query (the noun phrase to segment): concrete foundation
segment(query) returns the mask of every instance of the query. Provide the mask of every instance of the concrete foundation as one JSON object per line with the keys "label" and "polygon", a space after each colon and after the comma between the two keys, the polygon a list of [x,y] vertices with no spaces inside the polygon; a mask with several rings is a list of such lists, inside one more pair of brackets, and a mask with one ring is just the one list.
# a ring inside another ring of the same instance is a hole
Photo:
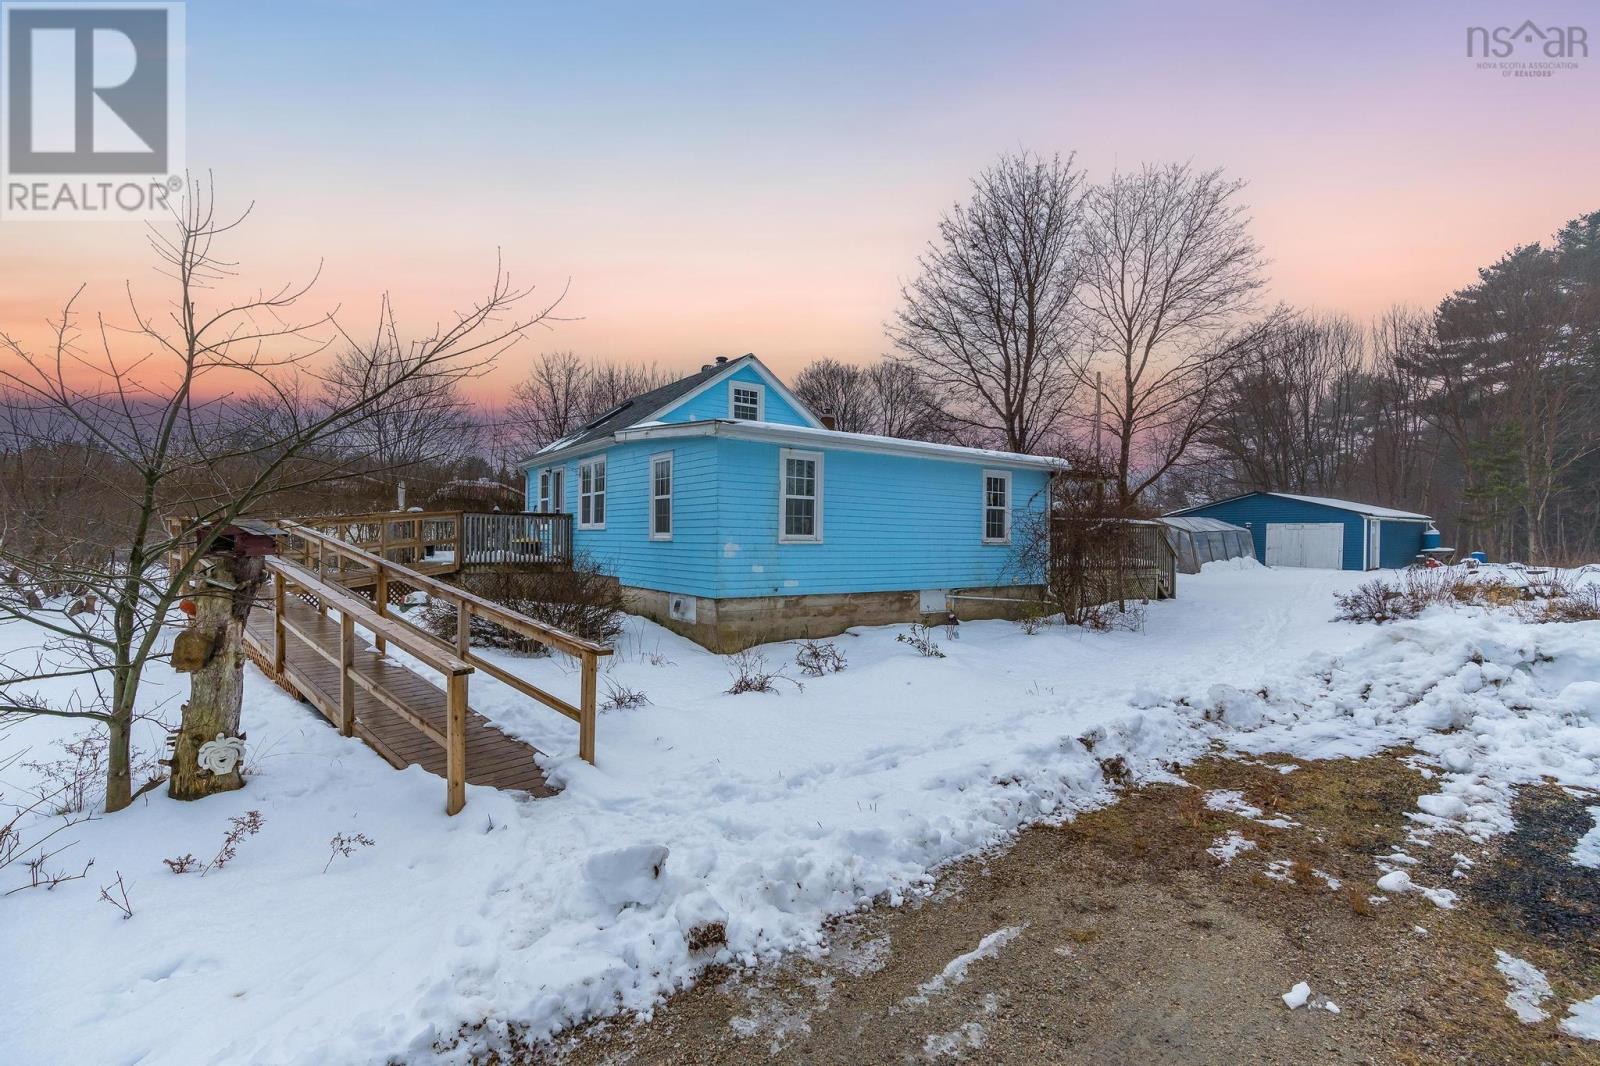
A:
{"label": "concrete foundation", "polygon": [[[728,654],[762,643],[793,639],[822,638],[838,635],[851,627],[917,622],[943,625],[951,609],[960,620],[1022,617],[1038,599],[1041,590],[1038,586],[956,589],[946,609],[943,597],[929,597],[917,590],[882,592],[714,599],[626,586],[622,588],[630,612],[645,616],[715,652]],[[935,600],[942,605],[935,611],[923,610]]]}

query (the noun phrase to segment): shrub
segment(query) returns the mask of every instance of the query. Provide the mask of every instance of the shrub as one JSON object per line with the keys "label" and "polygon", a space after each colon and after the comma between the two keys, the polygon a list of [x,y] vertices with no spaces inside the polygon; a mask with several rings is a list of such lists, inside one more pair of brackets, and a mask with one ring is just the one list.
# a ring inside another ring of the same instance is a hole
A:
{"label": "shrub", "polygon": [[818,677],[844,670],[847,665],[847,659],[832,642],[821,643],[807,639],[801,643],[795,659],[796,664],[801,671],[809,676]]}
{"label": "shrub", "polygon": [[920,623],[913,623],[909,628],[909,632],[897,635],[896,640],[909,645],[923,657],[938,658],[944,658],[945,654],[933,639],[929,627]]}
{"label": "shrub", "polygon": [[1119,603],[1107,603],[1094,605],[1084,608],[1079,614],[1077,624],[1088,630],[1106,632],[1118,630],[1132,632],[1143,632],[1146,619],[1146,605],[1144,600],[1130,600]]}
{"label": "shrub", "polygon": [[330,839],[330,854],[324,868],[323,873],[327,872],[336,857],[350,857],[357,847],[372,847],[376,842],[364,834],[359,832],[352,835],[337,833]]}
{"label": "shrub", "polygon": [[[578,637],[604,643],[612,642],[622,631],[625,603],[619,583],[592,561],[579,556],[569,569],[471,571],[460,576],[461,588]],[[537,654],[548,651],[540,642],[512,632],[488,620],[473,616],[470,623],[472,644]],[[422,623],[439,637],[455,639],[456,608],[447,602],[431,602],[424,610]]]}
{"label": "shrub", "polygon": [[1334,594],[1339,610],[1335,620],[1381,624],[1389,621],[1414,618],[1429,606],[1459,603],[1483,603],[1485,596],[1497,595],[1495,583],[1475,583],[1466,581],[1457,573],[1440,568],[1405,570],[1394,584],[1378,578],[1364,583],[1348,594]]}
{"label": "shrub", "polygon": [[1416,617],[1422,608],[1406,597],[1401,589],[1380,579],[1374,579],[1360,585],[1348,594],[1335,594],[1338,613],[1335,620],[1355,622],[1371,622],[1378,624],[1397,619]]}
{"label": "shrub", "polygon": [[727,692],[732,695],[748,692],[778,692],[776,682],[782,680],[794,684],[797,690],[803,690],[803,683],[788,677],[781,668],[769,669],[765,656],[752,650],[745,650],[730,657],[730,670],[733,681]]}
{"label": "shrub", "polygon": [[1019,627],[1025,635],[1036,635],[1044,629],[1050,620],[1044,603],[1030,603],[1024,610],[1024,614],[1016,621]]}
{"label": "shrub", "polygon": [[608,677],[604,679],[606,689],[606,697],[599,707],[604,710],[634,708],[651,704],[649,698],[641,691],[634,690]]}
{"label": "shrub", "polygon": [[1600,586],[1589,585],[1552,598],[1545,602],[1537,621],[1548,622],[1600,621]]}

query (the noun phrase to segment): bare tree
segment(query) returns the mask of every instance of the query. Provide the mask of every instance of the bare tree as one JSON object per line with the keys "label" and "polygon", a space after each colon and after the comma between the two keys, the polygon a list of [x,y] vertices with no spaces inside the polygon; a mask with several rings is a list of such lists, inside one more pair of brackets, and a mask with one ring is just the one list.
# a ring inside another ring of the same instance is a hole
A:
{"label": "bare tree", "polygon": [[815,413],[832,416],[836,429],[846,432],[878,433],[880,420],[869,370],[825,357],[811,362],[796,375],[793,386],[795,394]]}
{"label": "bare tree", "polygon": [[1346,318],[1285,314],[1227,371],[1219,385],[1216,416],[1201,434],[1201,441],[1229,462],[1243,487],[1304,492],[1315,490],[1347,491],[1365,453],[1365,437],[1360,424],[1361,402],[1365,389],[1363,331]]}
{"label": "bare tree", "polygon": [[969,203],[955,205],[939,223],[939,236],[919,259],[920,277],[902,289],[903,306],[889,332],[897,347],[945,400],[950,417],[1016,452],[1032,452],[1062,427],[1081,371],[1075,301],[1081,273],[1083,178],[1070,157],[1045,159],[1026,154],[1005,156],[975,179]]}
{"label": "bare tree", "polygon": [[1118,445],[1113,464],[1119,494],[1125,506],[1184,457],[1215,413],[1219,383],[1260,338],[1258,330],[1238,328],[1263,283],[1260,249],[1248,233],[1248,219],[1238,197],[1244,183],[1226,178],[1221,170],[1199,171],[1184,165],[1145,166],[1135,173],[1119,173],[1089,194],[1085,283],[1082,301],[1098,350],[1109,364],[1103,389],[1103,428]]}
{"label": "bare tree", "polygon": [[409,360],[388,300],[383,301],[378,324],[372,336],[339,352],[326,374],[323,401],[328,409],[359,407],[363,398],[380,392],[384,398],[342,432],[333,444],[362,466],[364,475],[387,490],[426,464],[453,464],[475,453],[481,430],[456,378],[408,375]]}
{"label": "bare tree", "polygon": [[873,396],[876,416],[875,432],[884,436],[951,443],[956,443],[956,433],[947,414],[940,406],[929,384],[913,365],[899,359],[882,359],[867,372]]}
{"label": "bare tree", "polygon": [[[102,723],[110,738],[105,807],[113,812],[131,803],[130,733],[146,668],[166,654],[162,637],[198,566],[224,526],[284,493],[346,473],[355,464],[337,444],[399,392],[414,385],[436,390],[480,372],[528,327],[549,317],[554,305],[525,315],[516,311],[528,292],[498,269],[486,297],[408,346],[374,348],[367,387],[322,403],[307,403],[298,382],[317,375],[317,358],[335,338],[354,344],[329,314],[290,319],[309,286],[286,286],[230,301],[217,292],[237,285],[235,265],[220,257],[217,243],[245,219],[219,219],[211,191],[194,182],[176,212],[172,230],[151,230],[151,247],[173,287],[169,309],[152,315],[128,295],[129,324],[118,327],[100,315],[86,335],[76,308],[83,289],[67,302],[43,351],[0,335],[0,380],[8,438],[27,452],[18,462],[25,477],[54,454],[82,456],[80,493],[107,503],[108,521],[86,527],[54,526],[48,512],[7,512],[0,533],[0,563],[16,581],[0,583],[0,619],[23,619],[48,636],[38,670],[0,677],[0,714],[47,714]],[[25,686],[64,678],[89,695],[67,703],[46,701]],[[168,565],[180,545],[194,550],[184,565]]]}
{"label": "bare tree", "polygon": [[1432,513],[1434,474],[1438,457],[1437,435],[1428,419],[1429,388],[1426,378],[1416,370],[1418,358],[1434,344],[1431,315],[1396,305],[1376,318],[1369,328],[1371,386],[1367,398],[1370,439],[1368,450],[1368,483],[1375,502]]}
{"label": "bare tree", "polygon": [[667,384],[673,377],[652,364],[608,363],[589,362],[570,350],[539,354],[525,379],[515,385],[505,415],[514,457],[523,458],[550,443],[577,431],[595,418],[628,399]]}

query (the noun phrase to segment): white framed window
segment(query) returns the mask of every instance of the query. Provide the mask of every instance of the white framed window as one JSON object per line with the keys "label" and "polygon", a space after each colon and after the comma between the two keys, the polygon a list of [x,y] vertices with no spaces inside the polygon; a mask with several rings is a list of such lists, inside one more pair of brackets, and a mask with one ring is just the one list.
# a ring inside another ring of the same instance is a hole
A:
{"label": "white framed window", "polygon": [[562,511],[564,506],[564,467],[555,467],[542,470],[539,475],[538,490],[538,511],[546,513],[557,513]]}
{"label": "white framed window", "polygon": [[650,518],[649,539],[666,541],[672,539],[673,456],[671,452],[652,455],[650,463]]}
{"label": "white framed window", "polygon": [[730,384],[729,397],[729,419],[755,421],[764,421],[764,406],[765,386],[733,380]]}
{"label": "white framed window", "polygon": [[579,498],[578,529],[604,529],[606,512],[606,457],[602,455],[579,462]]}
{"label": "white framed window", "polygon": [[982,522],[982,542],[986,544],[1009,544],[1011,537],[1011,473],[1006,471],[983,470]]}
{"label": "white framed window", "polygon": [[823,454],[816,452],[782,449],[780,453],[779,483],[779,543],[821,543],[823,527]]}

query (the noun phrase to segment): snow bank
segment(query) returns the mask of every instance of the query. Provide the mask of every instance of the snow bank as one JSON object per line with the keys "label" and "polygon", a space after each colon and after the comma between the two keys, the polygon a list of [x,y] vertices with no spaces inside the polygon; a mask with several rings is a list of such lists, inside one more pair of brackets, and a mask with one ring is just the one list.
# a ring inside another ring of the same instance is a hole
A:
{"label": "snow bank", "polygon": [[[542,748],[561,795],[536,801],[471,786],[463,815],[443,816],[443,783],[417,769],[396,773],[358,742],[344,739],[253,671],[247,676],[248,788],[186,805],[152,794],[129,811],[70,829],[76,853],[96,861],[89,880],[0,899],[0,933],[14,972],[29,975],[0,998],[0,1020],[17,1061],[98,1061],[114,1045],[121,1060],[152,1066],[226,1060],[312,1065],[425,1060],[461,1026],[483,1024],[448,1058],[460,1060],[514,1024],[536,1035],[625,1009],[646,1011],[713,961],[740,966],[822,946],[829,916],[925,892],[941,865],[1003,842],[1022,827],[1112,801],[1102,761],[1149,781],[1223,743],[1250,754],[1281,750],[1305,758],[1362,755],[1405,741],[1438,763],[1441,801],[1415,813],[1416,832],[1485,836],[1508,829],[1510,786],[1545,775],[1575,786],[1600,786],[1600,730],[1571,686],[1600,675],[1600,623],[1530,627],[1510,621],[1452,615],[1372,629],[1331,624],[1332,597],[1366,575],[1254,568],[1184,577],[1182,598],[1151,606],[1145,632],[1090,634],[1058,627],[1028,638],[1006,622],[968,622],[938,660],[916,657],[889,626],[835,638],[850,667],[780,695],[727,696],[727,662],[647,622],[631,620],[609,672],[652,704],[601,715],[596,768],[577,760],[574,727],[481,674],[471,679],[473,707]],[[265,825],[227,868],[204,878],[169,873],[161,858],[214,850],[230,817],[260,809]],[[568,663],[499,656],[502,665],[559,692],[575,683]],[[135,913],[127,922],[95,897],[116,872],[124,874]],[[337,832],[364,833],[377,843],[324,867]],[[152,699],[180,692],[177,678],[156,670]],[[764,649],[774,665],[794,655],[782,645]]]}

